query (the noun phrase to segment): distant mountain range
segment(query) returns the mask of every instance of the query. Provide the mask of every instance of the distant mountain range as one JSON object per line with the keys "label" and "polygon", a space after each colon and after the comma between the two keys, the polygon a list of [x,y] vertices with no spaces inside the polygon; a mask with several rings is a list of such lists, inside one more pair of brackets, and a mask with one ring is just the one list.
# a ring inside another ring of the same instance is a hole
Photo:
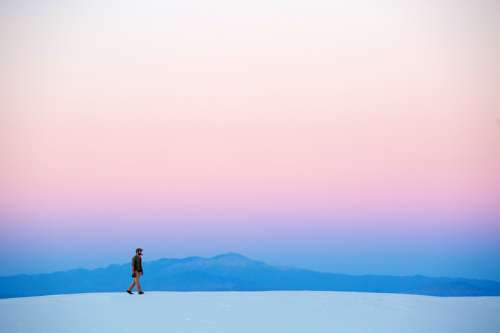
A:
{"label": "distant mountain range", "polygon": [[[329,273],[291,267],[269,265],[263,262],[254,260],[237,253],[230,252],[209,258],[193,256],[180,259],[161,259],[143,263],[144,274],[141,278],[141,283],[145,291],[249,291],[284,290],[345,291],[413,294],[439,296],[500,296],[500,282],[476,279],[415,276],[353,275]],[[0,298],[76,293],[125,291],[131,282],[131,264],[126,262],[92,270],[84,269],[76,269],[51,273],[28,275],[24,274],[0,277]]]}

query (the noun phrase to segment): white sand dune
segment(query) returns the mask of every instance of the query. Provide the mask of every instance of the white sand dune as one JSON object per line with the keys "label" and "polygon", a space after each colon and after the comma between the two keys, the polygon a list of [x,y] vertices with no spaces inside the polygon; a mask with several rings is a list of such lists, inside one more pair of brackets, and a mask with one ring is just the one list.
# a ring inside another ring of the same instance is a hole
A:
{"label": "white sand dune", "polygon": [[65,332],[121,332],[197,332],[201,333],[220,332],[250,333],[275,332],[299,332],[303,333],[318,332],[394,332],[443,333],[447,332],[494,333],[500,332],[500,297],[463,297],[447,298],[391,294],[302,291],[270,291],[266,292],[148,292],[143,295],[129,295],[125,293],[93,293],[4,299],[0,300],[0,332]]}

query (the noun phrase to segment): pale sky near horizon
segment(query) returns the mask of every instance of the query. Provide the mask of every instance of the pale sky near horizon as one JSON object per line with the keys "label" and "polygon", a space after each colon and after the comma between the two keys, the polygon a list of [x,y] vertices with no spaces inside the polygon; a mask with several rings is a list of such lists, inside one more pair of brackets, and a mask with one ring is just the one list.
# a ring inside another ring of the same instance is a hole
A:
{"label": "pale sky near horizon", "polygon": [[474,277],[500,280],[500,66],[498,62],[500,6],[493,1],[359,1],[203,1],[199,0],[147,1],[30,1],[5,1],[0,4],[0,246],[3,254],[0,275],[51,271],[79,267],[94,267],[128,261],[137,245],[145,249],[145,260],[163,257],[208,256],[233,251],[264,261],[328,271],[358,274],[414,274]]}

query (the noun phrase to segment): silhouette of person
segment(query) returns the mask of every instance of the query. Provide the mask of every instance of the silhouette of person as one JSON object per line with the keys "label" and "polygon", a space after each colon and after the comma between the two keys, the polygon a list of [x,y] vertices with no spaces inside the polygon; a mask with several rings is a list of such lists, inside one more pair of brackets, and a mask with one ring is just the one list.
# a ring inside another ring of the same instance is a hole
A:
{"label": "silhouette of person", "polygon": [[128,294],[133,294],[132,290],[136,285],[139,294],[144,294],[140,282],[140,276],[143,275],[142,262],[142,251],[141,247],[136,249],[136,254],[132,259],[132,276],[134,279],[133,281],[127,290]]}

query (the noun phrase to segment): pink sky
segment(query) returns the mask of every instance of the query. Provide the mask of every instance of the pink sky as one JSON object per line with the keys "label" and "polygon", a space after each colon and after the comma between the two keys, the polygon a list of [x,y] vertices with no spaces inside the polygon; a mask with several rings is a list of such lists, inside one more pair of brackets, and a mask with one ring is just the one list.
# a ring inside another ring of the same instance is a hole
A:
{"label": "pink sky", "polygon": [[[333,1],[258,1],[243,6],[227,1],[174,1],[168,4],[123,2],[62,3],[22,7],[6,2],[0,28],[3,44],[0,59],[0,151],[2,162],[0,169],[0,230],[9,246],[24,246],[41,233],[44,241],[30,248],[37,252],[44,243],[79,244],[67,250],[76,258],[87,242],[74,239],[84,234],[90,243],[99,230],[124,230],[121,236],[131,241],[139,223],[152,242],[157,231],[175,231],[208,247],[155,247],[155,256],[209,254],[221,252],[203,232],[220,230],[220,247],[290,263],[291,253],[302,250],[327,257],[331,248],[300,239],[300,235],[323,236],[340,231],[367,235],[347,239],[346,247],[370,242],[370,236],[400,230],[410,239],[460,230],[471,237],[467,245],[499,240],[500,157],[499,70],[490,48],[494,40],[496,7],[440,1],[431,6],[412,1],[353,2],[349,6]],[[260,242],[259,228],[266,228],[282,241],[289,239],[287,251],[270,245],[266,252],[253,245],[239,248],[235,240]],[[12,266],[12,270],[31,271],[26,258],[20,266]],[[326,260],[317,267],[336,270],[335,262]],[[118,247],[108,254],[109,261],[129,257],[116,254]],[[94,257],[82,263],[92,266]],[[68,266],[80,264],[68,259]]]}

